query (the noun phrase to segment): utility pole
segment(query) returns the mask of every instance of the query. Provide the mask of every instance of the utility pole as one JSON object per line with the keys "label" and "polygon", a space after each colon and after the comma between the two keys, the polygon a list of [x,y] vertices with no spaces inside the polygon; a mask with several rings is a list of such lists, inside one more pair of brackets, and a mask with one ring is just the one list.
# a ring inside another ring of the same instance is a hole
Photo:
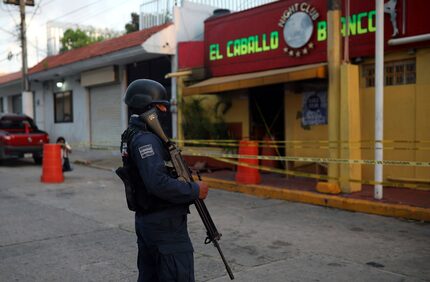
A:
{"label": "utility pole", "polygon": [[26,33],[25,12],[25,0],[19,0],[20,14],[21,21],[20,26],[20,33],[22,52],[22,82],[23,92],[25,92],[29,91],[28,73],[27,52],[27,44]]}
{"label": "utility pole", "polygon": [[25,16],[25,7],[26,5],[30,6],[34,6],[34,0],[4,0],[4,3],[7,4],[19,5],[21,22],[20,23],[20,35],[22,52],[22,112],[30,117],[34,118],[33,101],[33,93],[30,91],[28,75],[27,49],[26,27]]}

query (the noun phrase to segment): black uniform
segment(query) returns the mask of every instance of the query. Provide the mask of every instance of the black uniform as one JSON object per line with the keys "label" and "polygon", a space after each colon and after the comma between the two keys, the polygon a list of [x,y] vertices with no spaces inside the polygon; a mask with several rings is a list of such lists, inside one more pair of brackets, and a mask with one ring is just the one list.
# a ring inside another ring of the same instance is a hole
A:
{"label": "black uniform", "polygon": [[135,216],[135,224],[138,247],[138,257],[139,281],[194,281],[193,248],[187,230],[187,215],[189,211],[189,205],[198,198],[199,190],[198,184],[183,182],[176,179],[169,167],[170,155],[160,139],[154,134],[146,130],[146,125],[136,116],[132,116],[130,120],[130,126],[139,129],[129,143],[130,160],[134,163],[140,177],[133,180],[138,182],[136,192],[138,207]]}

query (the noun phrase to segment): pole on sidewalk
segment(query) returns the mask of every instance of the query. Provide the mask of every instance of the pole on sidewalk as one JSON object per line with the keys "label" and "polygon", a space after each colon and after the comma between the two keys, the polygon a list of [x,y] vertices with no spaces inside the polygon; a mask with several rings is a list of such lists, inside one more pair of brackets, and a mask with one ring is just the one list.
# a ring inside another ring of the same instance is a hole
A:
{"label": "pole on sidewalk", "polygon": [[19,0],[20,11],[20,15],[21,19],[20,27],[22,50],[22,86],[23,90],[22,91],[22,112],[34,119],[34,111],[33,94],[30,90],[29,82],[28,77],[28,72],[27,49],[26,25],[25,12],[26,0]]}
{"label": "pole on sidewalk", "polygon": [[[384,77],[384,0],[376,0],[376,23],[375,56],[375,153],[375,160],[376,162],[374,171],[375,182],[382,182],[383,178],[383,167],[380,163],[383,159],[383,123]],[[374,187],[374,199],[383,199],[383,186],[377,183]]]}
{"label": "pole on sidewalk", "polygon": [[[335,159],[339,158],[340,152],[339,148],[340,134],[340,68],[342,56],[341,25],[341,0],[328,0],[328,9],[327,20],[328,28],[327,55],[329,76],[328,95],[328,127],[329,147],[330,157]],[[328,169],[328,175],[332,178],[339,179],[339,164],[329,164]],[[340,182],[337,180],[330,180],[331,184],[338,186]]]}
{"label": "pole on sidewalk", "polygon": [[21,20],[20,27],[20,33],[22,48],[22,83],[23,91],[29,91],[28,73],[27,52],[27,44],[26,33],[25,12],[25,0],[20,0],[19,4],[20,10],[20,16]]}
{"label": "pole on sidewalk", "polygon": [[184,135],[182,126],[183,118],[183,90],[185,86],[184,85],[184,79],[190,75],[191,75],[191,71],[187,70],[189,71],[184,71],[174,72],[166,74],[165,78],[175,78],[177,84],[176,87],[176,108],[177,114],[176,118],[177,130],[177,137],[176,137],[178,141],[177,143],[179,147],[183,147]]}

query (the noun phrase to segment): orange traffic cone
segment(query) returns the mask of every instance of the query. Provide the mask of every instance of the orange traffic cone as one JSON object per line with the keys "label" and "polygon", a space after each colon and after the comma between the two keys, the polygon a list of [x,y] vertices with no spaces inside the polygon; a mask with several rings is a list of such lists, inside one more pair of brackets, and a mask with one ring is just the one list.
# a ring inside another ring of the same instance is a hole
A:
{"label": "orange traffic cone", "polygon": [[41,181],[47,183],[62,183],[64,180],[64,176],[62,172],[61,145],[60,144],[44,144],[43,151],[43,161]]}
{"label": "orange traffic cone", "polygon": [[[238,165],[236,174],[235,178],[236,182],[244,184],[256,184],[260,183],[261,179],[258,168],[247,167]],[[239,155],[249,155],[258,156],[258,143],[255,141],[251,141],[241,140],[239,146]],[[244,159],[246,158],[240,159],[239,157],[239,162],[246,163],[252,165],[258,166],[259,160],[257,159]]]}

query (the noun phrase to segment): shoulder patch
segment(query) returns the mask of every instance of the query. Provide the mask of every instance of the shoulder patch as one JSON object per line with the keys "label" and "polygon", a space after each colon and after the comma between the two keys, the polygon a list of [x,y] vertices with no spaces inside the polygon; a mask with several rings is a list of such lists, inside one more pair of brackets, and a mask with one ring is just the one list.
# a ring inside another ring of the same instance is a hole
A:
{"label": "shoulder patch", "polygon": [[139,147],[139,152],[141,156],[142,159],[144,159],[155,154],[152,147],[152,144],[147,144],[149,145],[146,145]]}

